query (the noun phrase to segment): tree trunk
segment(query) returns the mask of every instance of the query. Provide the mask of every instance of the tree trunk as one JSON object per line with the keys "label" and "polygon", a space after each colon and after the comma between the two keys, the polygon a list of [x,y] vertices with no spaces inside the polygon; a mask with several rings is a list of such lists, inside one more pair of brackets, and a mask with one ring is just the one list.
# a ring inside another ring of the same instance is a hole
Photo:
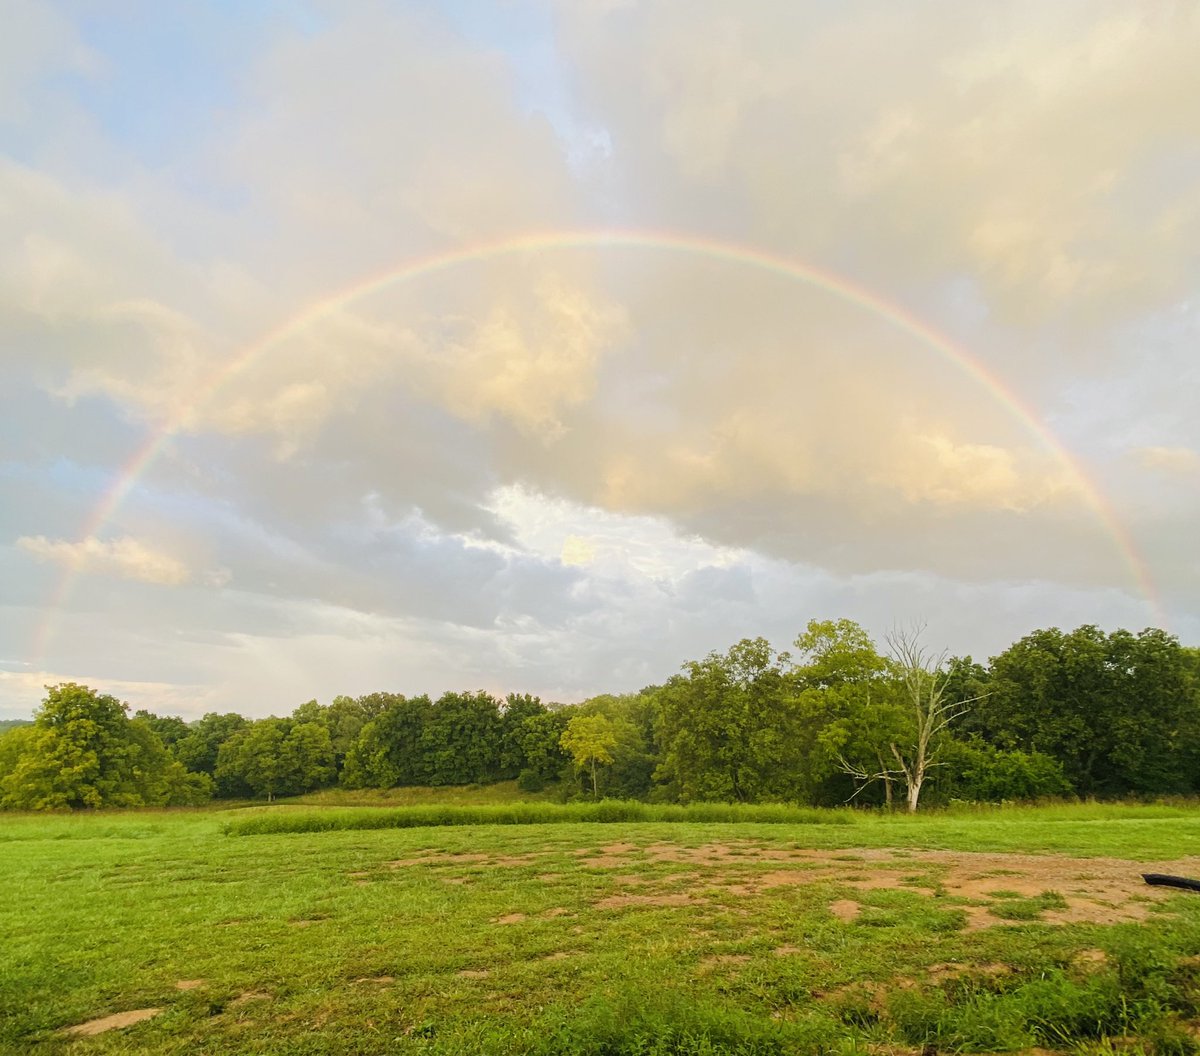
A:
{"label": "tree trunk", "polygon": [[918,808],[918,802],[923,781],[923,777],[914,778],[908,785],[907,792],[907,809],[909,813],[915,813]]}
{"label": "tree trunk", "polygon": [[885,806],[890,811],[893,807],[893,795],[892,778],[883,760],[882,755],[877,752],[877,758],[879,765],[881,777],[884,785],[885,797]]}
{"label": "tree trunk", "polygon": [[596,761],[593,757],[591,764],[593,783],[593,795],[594,801],[598,800],[598,789],[597,780]]}

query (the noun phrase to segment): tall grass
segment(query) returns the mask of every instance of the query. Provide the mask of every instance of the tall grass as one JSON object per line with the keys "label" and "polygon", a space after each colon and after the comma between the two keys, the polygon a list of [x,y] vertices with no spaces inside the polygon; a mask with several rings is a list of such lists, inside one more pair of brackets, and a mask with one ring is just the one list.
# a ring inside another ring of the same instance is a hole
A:
{"label": "tall grass", "polygon": [[846,810],[795,807],[782,804],[649,804],[637,801],[604,800],[592,803],[521,803],[486,805],[438,805],[389,808],[328,809],[312,811],[272,810],[232,820],[224,825],[226,834],[238,836],[329,831],[479,825],[520,825],[570,823],[738,823],[850,825],[859,821],[862,815]]}

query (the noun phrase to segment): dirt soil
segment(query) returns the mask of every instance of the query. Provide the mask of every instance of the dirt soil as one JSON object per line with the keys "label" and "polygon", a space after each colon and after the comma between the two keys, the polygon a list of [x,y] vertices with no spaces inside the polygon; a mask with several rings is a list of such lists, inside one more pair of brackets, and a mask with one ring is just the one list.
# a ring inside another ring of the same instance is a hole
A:
{"label": "dirt soil", "polygon": [[111,1030],[129,1026],[156,1016],[162,1012],[163,1008],[147,1008],[119,1013],[96,1019],[77,1025],[66,1028],[64,1033],[75,1036],[93,1036]]}

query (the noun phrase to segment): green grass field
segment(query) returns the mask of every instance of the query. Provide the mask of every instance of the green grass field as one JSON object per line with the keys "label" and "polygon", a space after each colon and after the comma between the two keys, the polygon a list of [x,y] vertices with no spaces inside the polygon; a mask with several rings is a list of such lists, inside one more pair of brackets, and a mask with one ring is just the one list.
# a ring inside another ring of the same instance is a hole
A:
{"label": "green grass field", "polygon": [[[309,804],[266,809],[0,818],[0,1045],[13,1052],[282,1053],[887,1053],[978,1052],[1191,1053],[1200,1034],[1200,896],[1144,886],[1141,870],[1200,875],[1200,810],[1190,807],[1070,807],[962,812],[912,818],[841,812],[796,823],[582,822],[571,817],[517,825],[476,824],[233,835],[230,822],[356,809]],[[143,1021],[87,1037],[68,1030],[109,1015],[158,1008]],[[439,800],[414,796],[398,804],[424,810]]]}

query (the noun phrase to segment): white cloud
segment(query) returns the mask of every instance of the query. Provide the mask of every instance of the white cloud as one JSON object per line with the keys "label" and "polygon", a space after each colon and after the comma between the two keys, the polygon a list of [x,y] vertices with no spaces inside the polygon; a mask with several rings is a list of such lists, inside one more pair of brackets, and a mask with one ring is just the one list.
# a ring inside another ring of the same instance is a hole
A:
{"label": "white cloud", "polygon": [[1012,451],[991,444],[957,443],[942,434],[921,432],[918,425],[909,435],[883,482],[898,489],[908,501],[954,506],[958,505],[997,510],[1027,511],[1049,500],[1066,495],[1077,495],[1080,483],[1072,479],[1061,467],[1047,468],[1040,475],[1021,471]]}
{"label": "white cloud", "polygon": [[563,542],[560,559],[564,565],[573,566],[587,566],[595,560],[596,554],[596,546],[586,538],[582,536],[572,534],[567,536]]}
{"label": "white cloud", "polygon": [[510,305],[497,305],[477,327],[462,350],[448,350],[445,382],[449,406],[474,421],[496,411],[522,430],[549,443],[563,433],[563,414],[589,399],[594,389],[597,364],[604,352],[623,338],[623,314],[617,306],[598,304],[581,289],[567,287],[562,280],[552,276],[542,279],[522,320]]}
{"label": "white cloud", "polygon": [[79,541],[51,540],[39,535],[18,537],[17,546],[41,560],[64,565],[79,573],[106,575],[160,585],[177,586],[188,583],[193,576],[186,564],[170,554],[155,549],[130,536],[105,541],[92,536]]}
{"label": "white cloud", "polygon": [[1200,451],[1191,448],[1181,447],[1148,446],[1138,449],[1135,453],[1139,462],[1146,468],[1178,476],[1194,476],[1200,473]]}

